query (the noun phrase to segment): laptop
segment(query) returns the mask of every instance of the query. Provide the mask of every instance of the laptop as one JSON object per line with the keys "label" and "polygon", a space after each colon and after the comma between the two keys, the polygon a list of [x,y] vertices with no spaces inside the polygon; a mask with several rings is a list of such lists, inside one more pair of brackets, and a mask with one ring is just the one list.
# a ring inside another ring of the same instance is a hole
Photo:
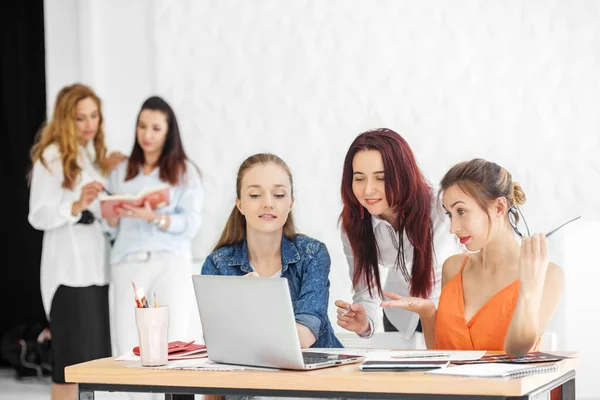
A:
{"label": "laptop", "polygon": [[347,354],[335,348],[332,352],[301,350],[287,279],[281,278],[255,278],[232,276],[193,275],[192,277],[209,360],[219,363],[293,370],[310,370],[359,362],[365,358],[361,355]]}

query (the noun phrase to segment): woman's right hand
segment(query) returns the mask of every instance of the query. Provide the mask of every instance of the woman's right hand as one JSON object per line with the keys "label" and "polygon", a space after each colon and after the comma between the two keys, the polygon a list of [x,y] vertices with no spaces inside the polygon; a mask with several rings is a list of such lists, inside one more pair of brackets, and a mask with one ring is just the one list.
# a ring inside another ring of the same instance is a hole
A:
{"label": "woman's right hand", "polygon": [[100,182],[94,181],[87,184],[82,187],[81,192],[80,199],[73,203],[72,210],[72,214],[76,215],[87,209],[92,202],[97,198],[99,193],[104,190],[104,185]]}
{"label": "woman's right hand", "polygon": [[335,304],[337,307],[337,324],[347,330],[360,334],[364,333],[369,330],[369,321],[365,309],[360,303],[352,304],[347,303],[341,300],[336,300]]}

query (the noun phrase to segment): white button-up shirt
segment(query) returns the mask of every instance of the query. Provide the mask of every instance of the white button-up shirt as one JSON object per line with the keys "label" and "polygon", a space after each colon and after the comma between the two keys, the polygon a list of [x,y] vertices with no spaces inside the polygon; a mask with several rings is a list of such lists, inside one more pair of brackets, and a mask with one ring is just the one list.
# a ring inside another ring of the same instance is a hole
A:
{"label": "white button-up shirt", "polygon": [[[42,154],[48,169],[38,159],[33,166],[30,196],[28,221],[35,229],[44,231],[41,261],[41,290],[43,303],[48,319],[53,297],[56,290],[61,284],[74,287],[82,287],[94,285],[106,285],[108,281],[106,237],[103,233],[102,226],[98,220],[88,225],[76,224],[82,215],[72,216],[71,211],[73,202],[79,200],[82,186],[95,180],[104,182],[102,175],[94,165],[95,153],[91,141],[86,147],[80,146],[77,161],[82,170],[74,185],[73,191],[61,186],[64,178],[61,155],[57,144],[48,145]],[[88,208],[97,218],[100,214],[97,199]]]}
{"label": "white button-up shirt", "polygon": [[[378,250],[378,261],[382,283],[383,291],[390,291],[402,296],[410,296],[409,289],[409,283],[402,273],[400,266],[396,267],[396,261],[398,253],[397,247],[399,235],[388,222],[375,215],[371,215],[373,230]],[[444,212],[438,201],[434,201],[431,217],[433,232],[435,283],[430,298],[437,306],[441,290],[442,265],[447,258],[455,254],[464,252],[464,248],[455,236],[449,233],[450,227],[444,216]],[[360,283],[354,289],[353,302],[362,304],[372,324],[371,331],[376,330],[382,314],[380,304],[382,300],[373,287],[373,297],[370,297],[366,283]],[[416,329],[419,319],[418,314],[399,308],[388,308],[384,311],[389,320],[404,336],[406,340],[410,340]],[[409,280],[412,272],[413,247],[404,231],[403,239],[404,259]],[[346,235],[342,232],[342,239],[343,247],[349,267],[350,280],[352,279],[354,270],[354,259],[351,246]]]}

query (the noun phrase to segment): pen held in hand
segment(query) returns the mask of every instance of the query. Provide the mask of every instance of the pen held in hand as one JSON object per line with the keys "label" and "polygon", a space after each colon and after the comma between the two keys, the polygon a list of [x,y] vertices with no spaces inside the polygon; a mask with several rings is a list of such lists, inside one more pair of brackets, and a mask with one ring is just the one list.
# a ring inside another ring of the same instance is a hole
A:
{"label": "pen held in hand", "polygon": [[346,309],[341,313],[340,312],[340,316],[344,316],[348,314],[351,310],[351,307],[350,306]]}

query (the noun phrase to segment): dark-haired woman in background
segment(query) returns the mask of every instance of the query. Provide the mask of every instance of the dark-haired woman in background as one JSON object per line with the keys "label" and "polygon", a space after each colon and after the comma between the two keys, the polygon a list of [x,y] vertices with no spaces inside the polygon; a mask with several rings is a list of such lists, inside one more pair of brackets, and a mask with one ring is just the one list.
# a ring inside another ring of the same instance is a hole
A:
{"label": "dark-haired woman in background", "polygon": [[170,197],[168,206],[154,209],[147,203],[143,207],[124,206],[117,209],[119,216],[108,220],[112,234],[115,239],[111,256],[111,283],[114,296],[113,318],[115,331],[116,349],[120,355],[133,349],[138,343],[134,312],[135,306],[132,281],[139,287],[143,287],[149,303],[155,291],[159,305],[168,305],[170,310],[169,340],[197,340],[202,338],[191,278],[192,270],[192,241],[200,226],[202,200],[204,195],[199,171],[187,157],[183,147],[176,118],[172,109],[161,97],[150,97],[143,103],[137,119],[135,144],[127,162],[121,163],[110,176],[107,187],[110,192],[122,194],[136,194],[142,190],[166,184],[170,185]]}
{"label": "dark-haired woman in background", "polygon": [[[380,307],[384,291],[438,301],[441,288],[441,267],[445,259],[464,250],[444,223],[442,209],[433,194],[433,190],[423,175],[407,142],[397,133],[389,129],[378,129],[360,134],[352,143],[345,157],[341,188],[343,205],[341,216],[342,240],[350,271],[354,292],[352,304],[339,300],[335,303],[338,308],[338,325],[363,337],[370,337],[376,329]],[[399,308],[388,308],[383,311],[384,331],[399,331],[405,341],[398,344],[405,348],[425,347],[422,325],[418,314]],[[382,266],[387,276],[383,286],[380,272]]]}

